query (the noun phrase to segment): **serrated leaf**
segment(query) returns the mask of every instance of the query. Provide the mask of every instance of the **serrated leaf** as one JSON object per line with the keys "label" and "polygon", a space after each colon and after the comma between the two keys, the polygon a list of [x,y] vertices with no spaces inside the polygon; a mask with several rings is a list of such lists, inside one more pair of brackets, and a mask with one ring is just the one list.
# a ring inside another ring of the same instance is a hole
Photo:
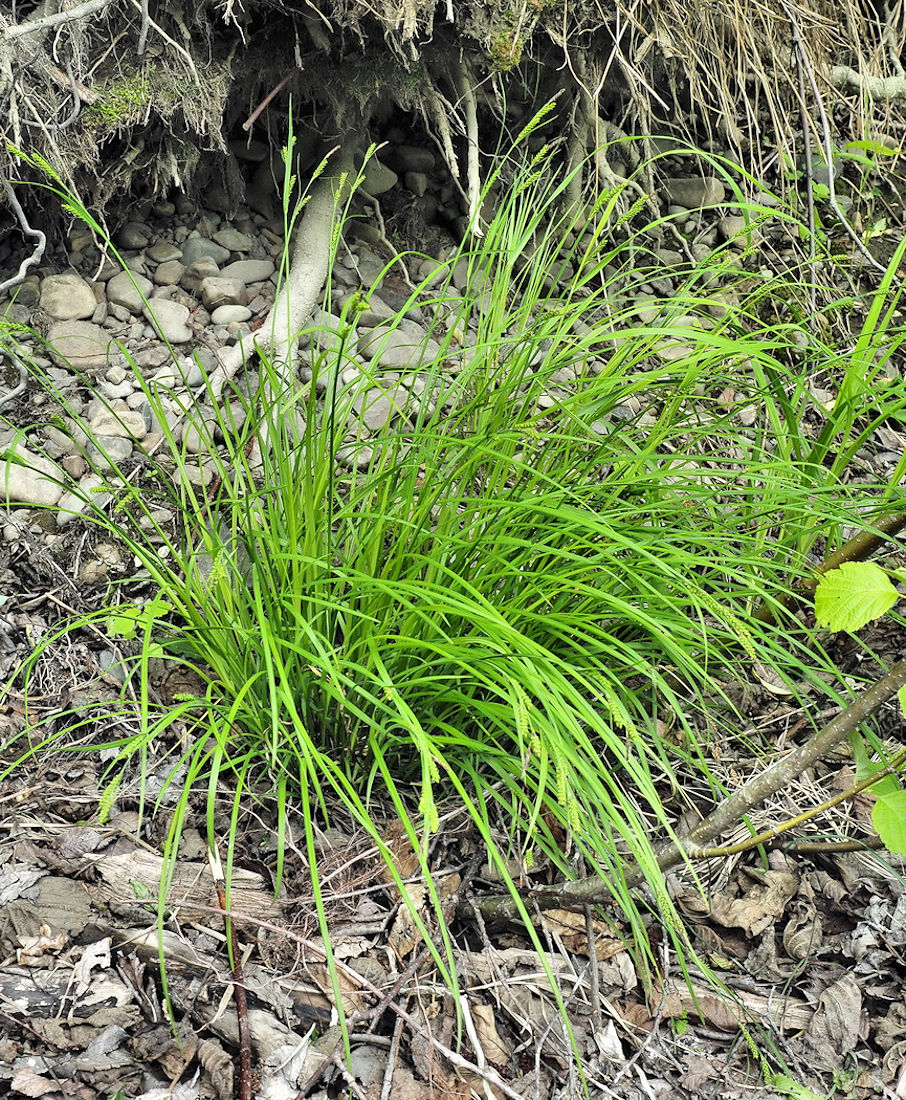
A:
{"label": "serrated leaf", "polygon": [[885,570],[872,562],[848,562],[824,575],[817,586],[815,597],[815,608],[817,621],[820,626],[836,631],[855,631],[889,611],[899,599],[899,594]]}
{"label": "serrated leaf", "polygon": [[890,793],[886,791],[879,795],[872,813],[872,822],[886,848],[892,853],[906,855],[906,790],[898,788]]}

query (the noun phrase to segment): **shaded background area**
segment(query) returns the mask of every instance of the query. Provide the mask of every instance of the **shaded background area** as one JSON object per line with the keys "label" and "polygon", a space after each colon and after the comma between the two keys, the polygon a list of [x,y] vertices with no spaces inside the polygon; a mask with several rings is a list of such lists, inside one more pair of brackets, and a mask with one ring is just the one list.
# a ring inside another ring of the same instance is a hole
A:
{"label": "shaded background area", "polygon": [[[901,59],[906,31],[903,4],[818,1],[805,11],[779,0],[691,5],[670,0],[605,4],[590,0],[518,0],[373,3],[350,0],[290,2],[220,0],[189,4],[163,0],[87,0],[60,11],[58,0],[18,0],[0,20],[0,128],[4,143],[44,156],[90,209],[120,220],[140,204],[178,191],[228,215],[243,201],[270,216],[291,97],[303,172],[339,143],[361,155],[370,142],[396,136],[434,145],[439,169],[449,175],[446,203],[427,198],[416,220],[455,233],[477,185],[468,165],[470,144],[486,154],[517,133],[536,108],[558,94],[556,109],[538,140],[557,142],[566,160],[577,165],[590,149],[622,135],[670,135],[735,159],[770,186],[786,187],[801,166],[803,109],[810,120],[816,160],[827,159],[816,90],[834,142],[878,141],[895,150],[901,145],[906,87]],[[591,190],[634,167],[611,155],[592,166],[584,185]],[[23,173],[13,153],[4,151],[0,175],[18,179]],[[60,213],[49,203],[39,213],[47,225]]]}

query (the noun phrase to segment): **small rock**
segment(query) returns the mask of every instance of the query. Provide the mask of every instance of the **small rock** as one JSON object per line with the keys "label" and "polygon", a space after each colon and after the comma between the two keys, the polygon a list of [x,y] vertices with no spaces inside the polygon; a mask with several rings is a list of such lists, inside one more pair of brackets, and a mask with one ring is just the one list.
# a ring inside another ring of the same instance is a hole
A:
{"label": "small rock", "polygon": [[240,305],[223,305],[214,309],[211,315],[212,323],[216,325],[228,325],[232,323],[240,323],[249,320],[252,316],[252,310],[246,306]]}
{"label": "small rock", "polygon": [[397,329],[390,329],[385,325],[381,325],[360,336],[357,347],[360,354],[366,358],[378,362],[386,369],[419,367],[424,361],[433,359],[439,352],[439,345],[433,340],[427,337],[421,326],[409,321],[403,321]]}
{"label": "small rock", "polygon": [[746,239],[746,219],[740,215],[727,215],[719,220],[718,225],[719,233],[724,240],[729,241],[737,248],[745,248],[748,243]]}
{"label": "small rock", "polygon": [[56,321],[48,330],[47,341],[54,361],[64,368],[69,368],[78,372],[95,371],[107,368],[118,349],[108,333],[100,326],[85,320]]}
{"label": "small rock", "polygon": [[369,388],[364,394],[357,395],[353,402],[353,411],[364,425],[372,432],[378,431],[387,425],[393,417],[401,413],[404,409],[408,396],[408,391],[397,382],[391,384],[392,388],[387,389],[377,386]]}
{"label": "small rock", "polygon": [[81,454],[70,454],[62,458],[60,464],[65,471],[71,477],[76,480],[80,479],[86,473],[87,465]]}
{"label": "small rock", "polygon": [[182,256],[182,249],[174,243],[162,239],[146,250],[145,254],[147,258],[159,264],[179,260]]}
{"label": "small rock", "polygon": [[107,282],[107,300],[111,305],[120,306],[128,310],[130,314],[138,315],[142,311],[144,304],[143,298],[149,297],[153,289],[153,282],[143,275],[122,271]]}
{"label": "small rock", "polygon": [[11,502],[46,507],[56,505],[64,491],[61,470],[47,458],[32,451],[19,441],[14,444],[8,457],[0,461],[0,503],[7,505]]}
{"label": "small rock", "polygon": [[100,491],[106,484],[105,480],[95,474],[90,474],[82,478],[76,490],[69,492],[64,492],[59,501],[56,519],[58,528],[62,529],[89,509],[102,509],[112,500],[112,493],[105,491]]}
{"label": "small rock", "polygon": [[201,283],[205,278],[216,277],[220,274],[219,266],[209,257],[203,257],[187,266],[180,280],[181,287],[192,295],[198,293]]}
{"label": "small rock", "polygon": [[421,146],[407,145],[399,145],[392,148],[392,155],[388,151],[388,159],[392,160],[393,165],[401,172],[430,173],[436,165],[436,157],[431,150]]}
{"label": "small rock", "polygon": [[189,237],[183,244],[181,261],[188,267],[197,261],[204,258],[213,260],[217,264],[221,264],[229,260],[230,254],[229,250],[209,239],[201,236]]}
{"label": "small rock", "polygon": [[124,399],[130,396],[133,391],[133,382],[128,378],[117,384],[113,384],[106,381],[101,381],[98,386],[99,392],[106,398],[111,400]]}
{"label": "small rock", "polygon": [[272,260],[266,259],[248,259],[235,261],[225,266],[219,273],[224,278],[240,280],[246,285],[263,281],[269,278],[275,270],[275,266]]}
{"label": "small rock", "polygon": [[420,197],[425,195],[429,184],[429,180],[427,175],[421,172],[407,171],[403,177],[403,181],[406,188],[411,192]]}
{"label": "small rock", "polygon": [[141,250],[149,244],[152,237],[152,231],[144,222],[126,222],[119,230],[116,237],[117,243],[121,248]]}
{"label": "small rock", "polygon": [[160,263],[154,273],[154,282],[159,286],[173,286],[179,284],[186,270],[185,266],[178,258]]}
{"label": "small rock", "polygon": [[36,275],[29,275],[25,279],[14,291],[17,305],[28,307],[32,307],[37,305],[40,298],[40,278]]}
{"label": "small rock", "polygon": [[187,324],[190,312],[186,306],[166,299],[161,299],[154,302],[153,312],[150,306],[146,306],[143,311],[144,315],[159,336],[170,343],[185,343],[192,338],[192,330]]}
{"label": "small rock", "polygon": [[79,276],[73,273],[47,276],[41,281],[40,300],[40,307],[54,319],[64,321],[91,318],[97,305],[94,293],[90,285]]}
{"label": "small rock", "polygon": [[145,370],[159,367],[169,360],[170,356],[170,352],[164,344],[156,344],[150,347],[144,348],[135,353],[134,358],[135,365],[140,368]]}
{"label": "small rock", "polygon": [[248,298],[244,282],[236,278],[221,276],[206,278],[200,284],[200,290],[204,304],[209,310],[215,310],[221,306],[247,306]]}
{"label": "small rock", "polygon": [[667,181],[664,187],[664,191],[670,202],[691,210],[719,204],[725,201],[725,190],[723,182],[715,176],[704,176],[672,179]]}
{"label": "small rock", "polygon": [[398,177],[396,173],[381,163],[376,157],[372,156],[365,167],[365,173],[362,188],[368,195],[376,197],[389,191],[398,183]]}
{"label": "small rock", "polygon": [[142,439],[148,431],[143,415],[139,412],[127,409],[120,411],[109,410],[94,417],[91,421],[89,426],[92,433],[98,436],[120,437],[134,439]]}
{"label": "small rock", "polygon": [[240,232],[236,229],[228,226],[215,233],[213,239],[217,244],[231,252],[245,253],[251,251],[253,243],[251,238]]}
{"label": "small rock", "polygon": [[97,436],[93,441],[89,442],[86,451],[88,459],[94,469],[101,472],[106,472],[128,459],[132,452],[132,440],[121,436]]}

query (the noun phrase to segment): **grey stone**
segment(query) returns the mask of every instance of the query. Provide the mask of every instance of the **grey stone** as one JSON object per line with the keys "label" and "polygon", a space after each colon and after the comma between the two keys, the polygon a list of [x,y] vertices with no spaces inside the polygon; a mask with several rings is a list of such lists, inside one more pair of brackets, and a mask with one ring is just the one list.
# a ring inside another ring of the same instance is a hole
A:
{"label": "grey stone", "polygon": [[36,506],[54,506],[63,495],[62,471],[47,458],[30,450],[19,440],[12,446],[12,454],[0,462],[0,503],[7,504],[11,502]]}
{"label": "grey stone", "polygon": [[53,359],[58,365],[80,372],[106,369],[119,350],[107,330],[86,320],[56,321],[48,330],[47,339]]}
{"label": "grey stone", "polygon": [[404,184],[407,189],[419,197],[424,196],[427,190],[429,182],[428,176],[425,173],[412,171],[406,171],[403,177]]}
{"label": "grey stone", "polygon": [[78,320],[90,318],[93,314],[97,305],[97,300],[90,285],[78,275],[73,273],[47,276],[41,282],[40,305],[43,310],[56,320]]}
{"label": "grey stone", "polygon": [[221,306],[247,306],[248,298],[244,282],[239,279],[226,277],[222,275],[204,279],[199,288],[205,306],[210,310],[215,310]]}
{"label": "grey stone", "polygon": [[214,434],[218,427],[218,421],[215,411],[209,407],[198,409],[193,419],[185,424],[182,436],[182,442],[187,452],[193,454],[208,453],[213,443]]}
{"label": "grey stone", "polygon": [[699,209],[705,206],[717,205],[725,201],[725,190],[723,182],[715,176],[679,178],[666,181],[664,191],[670,202],[689,209]]}
{"label": "grey stone", "polygon": [[217,277],[220,272],[218,265],[209,257],[204,257],[188,265],[180,280],[180,286],[189,293],[197,293],[203,280],[210,277]]}
{"label": "grey stone", "polygon": [[160,286],[171,286],[179,284],[185,272],[186,268],[182,261],[177,259],[172,259],[159,264],[154,273],[154,282]]}
{"label": "grey stone", "polygon": [[252,311],[247,306],[241,305],[223,305],[214,309],[211,315],[212,323],[218,325],[228,325],[232,323],[240,323],[249,320],[252,316]]}
{"label": "grey stone", "polygon": [[62,454],[75,455],[88,444],[88,438],[80,426],[74,420],[66,419],[66,432],[52,425],[47,425],[43,428],[43,432],[48,441],[59,449]]}
{"label": "grey stone", "polygon": [[387,386],[373,386],[355,397],[352,408],[361,423],[371,431],[375,432],[386,426],[393,418],[403,412],[409,397],[409,392],[397,380],[391,379]]}
{"label": "grey stone", "polygon": [[231,252],[245,253],[251,251],[253,242],[250,238],[233,227],[227,226],[215,233],[213,239],[217,244]]}
{"label": "grey stone", "polygon": [[40,279],[36,274],[26,276],[22,284],[15,288],[13,292],[17,303],[24,306],[29,307],[37,305],[40,298]]}
{"label": "grey stone", "polygon": [[133,439],[142,439],[148,431],[143,415],[138,411],[128,410],[108,410],[94,417],[91,421],[89,427],[93,434],[99,436],[115,436]]}
{"label": "grey stone", "polygon": [[399,171],[404,172],[430,173],[434,169],[437,159],[431,150],[421,146],[407,145],[400,145],[393,148],[392,153],[392,161]]}
{"label": "grey stone", "polygon": [[721,236],[724,240],[732,242],[735,247],[742,248],[746,247],[748,243],[746,239],[746,219],[739,215],[727,215],[719,220],[718,229]]}
{"label": "grey stone", "polygon": [[192,331],[187,322],[190,315],[189,309],[184,305],[164,299],[155,301],[153,311],[147,305],[143,311],[146,318],[160,337],[171,343],[184,343],[192,339]]}
{"label": "grey stone", "polygon": [[374,155],[367,163],[362,187],[367,194],[376,197],[392,189],[398,181],[398,175],[380,162]]}
{"label": "grey stone", "polygon": [[141,313],[144,306],[143,298],[149,297],[153,289],[154,284],[144,275],[122,271],[107,282],[107,300],[110,305],[123,307],[131,314],[137,315]]}
{"label": "grey stone", "polygon": [[87,446],[87,456],[93,467],[100,472],[108,472],[131,456],[133,447],[130,439],[119,436],[98,436]]}
{"label": "grey stone", "polygon": [[403,321],[398,328],[392,329],[385,325],[380,325],[360,336],[357,347],[360,354],[381,364],[385,368],[405,368],[416,367],[433,358],[439,353],[439,347],[435,341],[428,338],[421,327],[413,322]]}
{"label": "grey stone", "polygon": [[164,344],[157,344],[143,349],[134,354],[134,361],[137,367],[147,370],[161,366],[170,359],[170,351]]}
{"label": "grey stone", "polygon": [[94,474],[88,474],[81,479],[76,490],[64,492],[59,500],[56,518],[58,528],[63,529],[79,516],[90,509],[102,509],[111,501],[112,493],[105,491],[97,492],[106,484],[104,479]]}
{"label": "grey stone", "polygon": [[118,399],[124,399],[131,395],[134,387],[131,380],[127,379],[117,384],[113,384],[106,381],[101,381],[98,385],[99,392],[105,397],[111,400]]}
{"label": "grey stone", "polygon": [[208,258],[219,264],[225,263],[230,258],[230,251],[214,241],[202,236],[190,237],[184,243],[182,250],[182,262],[188,267],[202,258]]}
{"label": "grey stone", "polygon": [[340,335],[341,323],[340,318],[322,309],[318,309],[307,324],[303,335],[308,337],[309,344],[313,352],[329,352],[339,350],[343,345],[343,340]]}
{"label": "grey stone", "polygon": [[159,264],[176,260],[179,260],[182,256],[182,249],[174,243],[167,241],[159,241],[146,250],[145,254],[147,258]]}
{"label": "grey stone", "polygon": [[269,278],[275,270],[275,265],[271,259],[247,259],[235,261],[227,265],[220,271],[220,275],[225,278],[241,280],[245,284],[259,282]]}
{"label": "grey stone", "polygon": [[131,221],[124,224],[118,231],[116,240],[119,246],[126,249],[143,249],[148,245],[152,237],[152,230],[143,222]]}

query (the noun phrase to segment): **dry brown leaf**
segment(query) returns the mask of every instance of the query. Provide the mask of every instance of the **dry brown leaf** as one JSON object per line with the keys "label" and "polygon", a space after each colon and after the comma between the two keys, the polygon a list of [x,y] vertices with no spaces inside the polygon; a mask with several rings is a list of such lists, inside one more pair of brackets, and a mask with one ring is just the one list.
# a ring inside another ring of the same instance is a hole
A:
{"label": "dry brown leaf", "polygon": [[485,1003],[474,1003],[470,1000],[470,1009],[479,1043],[487,1061],[499,1068],[508,1063],[512,1052],[508,1043],[501,1037],[497,1028],[493,1007]]}
{"label": "dry brown leaf", "polygon": [[818,1006],[808,1027],[807,1034],[811,1044],[823,1054],[829,1047],[837,1056],[853,1051],[860,1037],[861,1025],[862,995],[854,976],[847,972],[826,988],[819,998]]}
{"label": "dry brown leaf", "polygon": [[28,1097],[36,1098],[58,1091],[58,1085],[53,1081],[43,1077],[26,1067],[16,1072],[11,1082],[12,1091]]}
{"label": "dry brown leaf", "polygon": [[[585,914],[566,910],[552,909],[543,913],[542,918],[545,926],[557,933],[566,948],[572,953],[588,957],[589,943]],[[596,958],[600,962],[609,959],[625,950],[625,944],[611,935],[609,927],[603,921],[593,920],[594,941]]]}
{"label": "dry brown leaf", "polygon": [[782,915],[789,901],[796,893],[799,883],[798,876],[788,872],[769,869],[741,898],[734,898],[725,893],[719,893],[712,896],[710,916],[725,927],[740,927],[751,937],[759,935],[778,917]]}
{"label": "dry brown leaf", "polygon": [[[404,880],[412,878],[419,872],[419,862],[417,853],[413,849],[412,844],[402,822],[396,821],[390,823],[383,832],[381,839],[386,844],[393,861],[394,866],[399,877]],[[382,859],[378,872],[379,878],[389,885],[394,885],[395,881],[392,873]]]}
{"label": "dry brown leaf", "polygon": [[411,907],[424,919],[428,898],[428,890],[424,884],[411,884],[404,887],[408,898],[408,905],[405,900],[400,903],[388,936],[388,942],[400,959],[406,958],[422,941],[423,937],[416,924]]}
{"label": "dry brown leaf", "polygon": [[783,945],[788,955],[794,959],[804,959],[813,955],[821,944],[823,936],[823,925],[815,906],[810,903],[799,902],[795,907],[783,931]]}

